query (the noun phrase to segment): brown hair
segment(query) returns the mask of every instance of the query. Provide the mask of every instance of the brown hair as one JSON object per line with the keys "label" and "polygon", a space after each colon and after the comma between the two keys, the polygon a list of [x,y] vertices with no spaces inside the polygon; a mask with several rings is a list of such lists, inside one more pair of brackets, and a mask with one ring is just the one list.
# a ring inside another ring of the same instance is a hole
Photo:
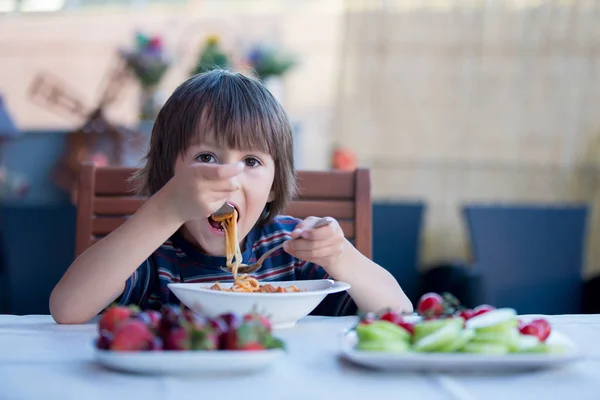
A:
{"label": "brown hair", "polygon": [[273,217],[281,213],[296,193],[296,173],[294,168],[292,128],[287,115],[280,104],[262,84],[254,79],[238,73],[217,69],[191,77],[176,89],[161,109],[154,124],[145,166],[133,177],[140,195],[151,196],[161,189],[174,175],[175,162],[195,140],[211,134],[217,145],[243,151],[254,150],[269,154],[274,160],[275,166],[274,187],[274,200],[268,204],[258,222],[263,223],[270,222]]}

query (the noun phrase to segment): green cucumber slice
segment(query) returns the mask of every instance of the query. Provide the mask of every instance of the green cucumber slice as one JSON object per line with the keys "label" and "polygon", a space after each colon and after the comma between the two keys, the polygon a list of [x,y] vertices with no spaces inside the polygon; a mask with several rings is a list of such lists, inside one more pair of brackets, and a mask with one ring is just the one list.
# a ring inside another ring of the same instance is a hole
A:
{"label": "green cucumber slice", "polygon": [[469,353],[473,353],[487,355],[503,355],[508,353],[508,346],[500,344],[492,343],[481,343],[471,342],[466,345],[462,348],[462,352]]}
{"label": "green cucumber slice", "polygon": [[391,341],[385,342],[369,341],[364,342],[359,342],[355,349],[362,351],[378,352],[395,353],[400,353],[407,352],[410,348],[410,344],[406,341]]}
{"label": "green cucumber slice", "polygon": [[356,330],[357,335],[360,342],[373,341],[410,341],[410,333],[405,329],[387,321],[376,321],[369,324],[361,324],[357,325]]}
{"label": "green cucumber slice", "polygon": [[456,339],[446,345],[442,347],[437,351],[442,352],[448,352],[446,353],[456,352],[460,350],[472,340],[475,335],[475,330],[467,329],[461,331]]}
{"label": "green cucumber slice", "polygon": [[502,308],[490,311],[467,320],[466,324],[466,328],[482,331],[480,330],[493,331],[498,329],[502,330],[506,328],[506,325],[509,325],[517,321],[517,314],[515,310],[511,308]]}
{"label": "green cucumber slice", "polygon": [[464,319],[460,317],[456,317],[454,318],[428,320],[417,323],[414,327],[413,342],[416,343],[425,337],[434,333],[447,326],[455,326],[459,329],[462,329],[464,323]]}
{"label": "green cucumber slice", "polygon": [[418,352],[434,352],[448,345],[459,337],[461,330],[461,326],[454,323],[452,324],[446,324],[445,326],[431,334],[424,337],[419,340],[413,345],[413,349]]}

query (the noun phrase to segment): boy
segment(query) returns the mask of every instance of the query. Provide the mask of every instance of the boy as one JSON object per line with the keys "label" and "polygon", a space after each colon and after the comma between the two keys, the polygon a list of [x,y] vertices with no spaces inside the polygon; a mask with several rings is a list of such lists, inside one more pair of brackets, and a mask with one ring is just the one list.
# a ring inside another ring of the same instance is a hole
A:
{"label": "boy", "polygon": [[297,219],[279,215],[294,195],[296,186],[293,158],[292,130],[286,114],[274,97],[257,81],[238,73],[216,70],[190,78],[177,88],[161,110],[155,122],[145,167],[138,172],[139,192],[150,197],[127,222],[79,256],[68,269],[51,294],[50,311],[57,323],[85,323],[118,298],[121,304],[136,304],[143,308],[158,308],[163,304],[179,302],[166,286],[172,282],[204,282],[231,279],[231,275],[219,270],[225,263],[225,243],[223,229],[209,216],[228,201],[239,213],[238,232],[244,263],[250,264],[271,248],[291,238],[303,238],[285,244],[282,252],[273,254],[253,276],[261,281],[316,279],[328,277],[349,283],[352,287],[348,292],[328,296],[314,312],[326,315],[344,315],[354,313],[357,305],[362,311],[379,311],[385,308],[412,312],[412,306],[394,278],[385,270],[358,252],[345,238],[337,221],[317,229],[310,229],[318,218]]}

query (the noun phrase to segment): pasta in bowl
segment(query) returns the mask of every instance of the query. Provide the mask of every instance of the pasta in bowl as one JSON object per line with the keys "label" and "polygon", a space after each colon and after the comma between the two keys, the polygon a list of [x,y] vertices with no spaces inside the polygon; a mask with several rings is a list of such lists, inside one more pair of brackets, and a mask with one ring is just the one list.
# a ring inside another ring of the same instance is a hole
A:
{"label": "pasta in bowl", "polygon": [[327,295],[348,290],[351,286],[346,283],[328,279],[297,281],[261,282],[246,274],[238,275],[238,270],[241,265],[241,255],[237,230],[237,212],[234,208],[231,213],[224,215],[213,215],[213,219],[220,223],[225,233],[226,265],[232,272],[234,282],[226,283],[217,282],[201,283],[169,283],[168,287],[182,303],[194,311],[205,314],[211,317],[226,313],[244,313],[251,310],[257,310],[262,313],[270,316],[274,328],[289,327],[295,325],[297,321],[312,312]]}
{"label": "pasta in bowl", "polygon": [[[178,299],[188,307],[196,312],[201,312],[210,316],[214,316],[228,312],[241,313],[255,309],[270,317],[274,328],[282,328],[294,326],[298,320],[312,312],[327,295],[342,292],[350,289],[350,285],[344,282],[323,279],[318,280],[267,282],[258,282],[261,287],[269,286],[280,287],[284,291],[259,291],[255,292],[233,291],[229,290],[234,286],[236,282],[222,283],[217,282],[201,283],[172,283],[168,286]],[[285,288],[295,287],[298,291],[285,291]],[[215,290],[210,288],[218,284],[221,290]]]}

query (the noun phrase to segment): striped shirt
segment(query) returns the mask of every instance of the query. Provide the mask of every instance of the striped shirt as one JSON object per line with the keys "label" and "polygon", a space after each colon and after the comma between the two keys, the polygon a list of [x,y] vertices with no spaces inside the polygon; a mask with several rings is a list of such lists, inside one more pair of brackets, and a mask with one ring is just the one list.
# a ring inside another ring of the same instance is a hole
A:
{"label": "striped shirt", "polygon": [[[154,252],[127,280],[125,289],[119,301],[121,305],[135,304],[144,309],[157,309],[164,304],[179,304],[180,302],[167,286],[170,283],[200,283],[217,281],[222,282],[232,282],[232,275],[220,269],[226,262],[225,257],[215,257],[203,253],[187,241],[177,232]],[[273,282],[291,280],[331,279],[322,267],[312,263],[300,260],[280,249],[265,260],[261,269],[249,275],[262,282]],[[300,220],[289,216],[277,216],[271,224],[254,227],[247,236],[242,253],[243,263],[250,264],[256,261],[263,254],[274,247],[291,238],[291,233]],[[311,314],[315,315],[338,316],[356,314],[357,310],[356,306],[346,291],[328,295]]]}

